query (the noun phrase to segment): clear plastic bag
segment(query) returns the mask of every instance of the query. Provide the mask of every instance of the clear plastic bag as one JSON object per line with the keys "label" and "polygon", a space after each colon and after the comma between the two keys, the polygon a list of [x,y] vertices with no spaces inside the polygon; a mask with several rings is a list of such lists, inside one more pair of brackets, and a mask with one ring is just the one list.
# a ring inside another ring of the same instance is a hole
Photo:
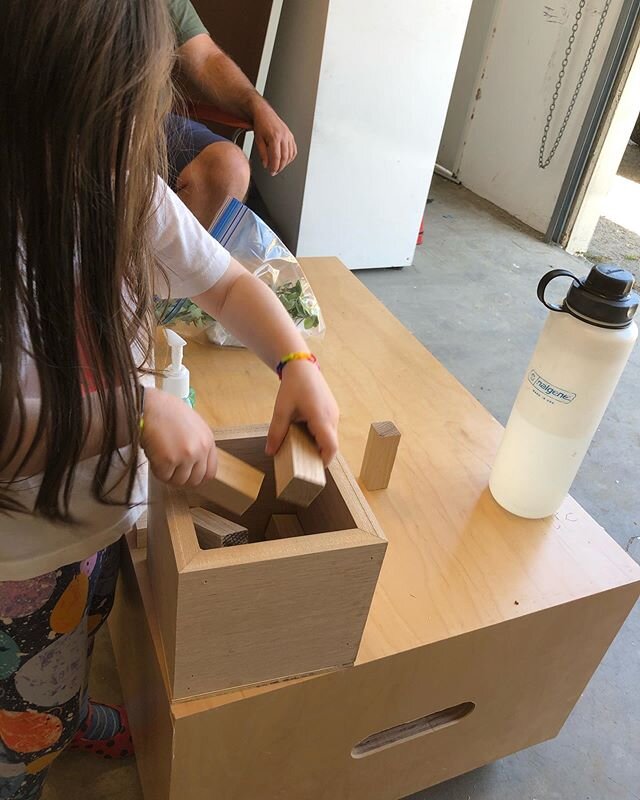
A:
{"label": "clear plastic bag", "polygon": [[[215,219],[210,232],[237,260],[257,277],[264,281],[277,295],[302,333],[307,337],[323,337],[325,326],[320,307],[308,281],[296,259],[264,221],[240,201],[230,198]],[[156,307],[160,324],[182,321],[205,328],[206,336],[212,343],[223,346],[242,346],[240,342],[227,332],[219,322],[211,318],[188,299],[161,301]]]}

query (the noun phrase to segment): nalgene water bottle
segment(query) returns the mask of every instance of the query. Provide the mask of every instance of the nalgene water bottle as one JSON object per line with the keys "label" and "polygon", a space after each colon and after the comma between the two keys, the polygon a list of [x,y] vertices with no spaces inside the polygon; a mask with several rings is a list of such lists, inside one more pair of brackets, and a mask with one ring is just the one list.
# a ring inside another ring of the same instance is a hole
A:
{"label": "nalgene water bottle", "polygon": [[[541,518],[556,512],[567,494],[621,375],[638,335],[638,328],[633,320],[640,298],[633,290],[633,274],[613,264],[602,264],[593,267],[585,279],[580,279],[563,269],[549,271],[538,284],[538,298],[550,311],[513,407],[490,477],[490,490],[497,502],[511,513],[528,518]],[[562,276],[573,280],[561,307],[545,300],[545,291],[550,281]]]}

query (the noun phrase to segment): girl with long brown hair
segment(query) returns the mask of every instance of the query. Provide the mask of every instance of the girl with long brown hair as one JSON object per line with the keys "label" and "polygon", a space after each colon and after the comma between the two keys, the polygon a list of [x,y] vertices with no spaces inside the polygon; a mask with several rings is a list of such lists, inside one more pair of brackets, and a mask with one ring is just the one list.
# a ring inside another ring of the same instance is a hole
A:
{"label": "girl with long brown hair", "polygon": [[109,612],[117,569],[118,539],[135,521],[144,502],[143,461],[163,482],[193,487],[216,474],[216,447],[210,430],[197,413],[175,398],[159,393],[146,371],[152,339],[152,295],[191,296],[272,367],[286,360],[267,444],[268,453],[276,452],[292,419],[305,419],[327,463],[337,450],[337,407],[327,386],[312,360],[283,358],[306,347],[275,295],[240,266],[203,229],[162,181],[162,119],[169,106],[173,43],[164,0],[4,0],[0,5],[0,292],[0,796],[6,800],[37,800],[51,762],[71,741],[112,758],[130,751],[125,717],[118,710],[88,702],[86,691],[87,654],[96,630]]}

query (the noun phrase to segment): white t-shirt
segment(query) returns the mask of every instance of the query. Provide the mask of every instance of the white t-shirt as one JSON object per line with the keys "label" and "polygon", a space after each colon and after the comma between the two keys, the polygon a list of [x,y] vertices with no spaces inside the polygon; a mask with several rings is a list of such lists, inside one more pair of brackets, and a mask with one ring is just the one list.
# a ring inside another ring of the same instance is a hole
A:
{"label": "white t-shirt", "polygon": [[[83,460],[76,468],[70,507],[73,518],[82,522],[77,525],[58,524],[26,513],[0,513],[0,580],[25,580],[59,568],[63,565],[83,560],[113,543],[132,526],[140,514],[146,498],[146,472],[142,460],[130,506],[106,505],[94,499],[91,492],[91,484],[98,458]],[[211,237],[179,199],[163,182],[159,182],[155,197],[157,209],[153,219],[151,235],[157,258],[169,280],[169,289],[159,274],[155,290],[159,296],[191,297],[207,290],[223,275],[229,265],[230,254]],[[42,478],[39,474],[12,484],[8,490],[27,508],[33,508]],[[34,365],[25,364],[22,373],[25,377],[25,397],[34,397],[38,381],[33,379]],[[119,476],[118,459],[114,458],[111,475],[115,486]],[[128,447],[121,450],[126,464],[130,451]],[[149,375],[141,379],[149,385]],[[116,498],[115,492],[109,496]]]}

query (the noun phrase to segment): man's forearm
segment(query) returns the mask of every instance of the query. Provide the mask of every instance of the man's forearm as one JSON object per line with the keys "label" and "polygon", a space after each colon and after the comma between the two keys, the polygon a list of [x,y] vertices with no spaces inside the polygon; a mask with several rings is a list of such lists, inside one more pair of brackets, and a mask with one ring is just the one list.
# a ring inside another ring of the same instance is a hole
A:
{"label": "man's forearm", "polygon": [[211,103],[252,123],[256,104],[265,102],[239,67],[206,34],[201,34],[189,40],[178,49],[178,81],[192,100]]}

